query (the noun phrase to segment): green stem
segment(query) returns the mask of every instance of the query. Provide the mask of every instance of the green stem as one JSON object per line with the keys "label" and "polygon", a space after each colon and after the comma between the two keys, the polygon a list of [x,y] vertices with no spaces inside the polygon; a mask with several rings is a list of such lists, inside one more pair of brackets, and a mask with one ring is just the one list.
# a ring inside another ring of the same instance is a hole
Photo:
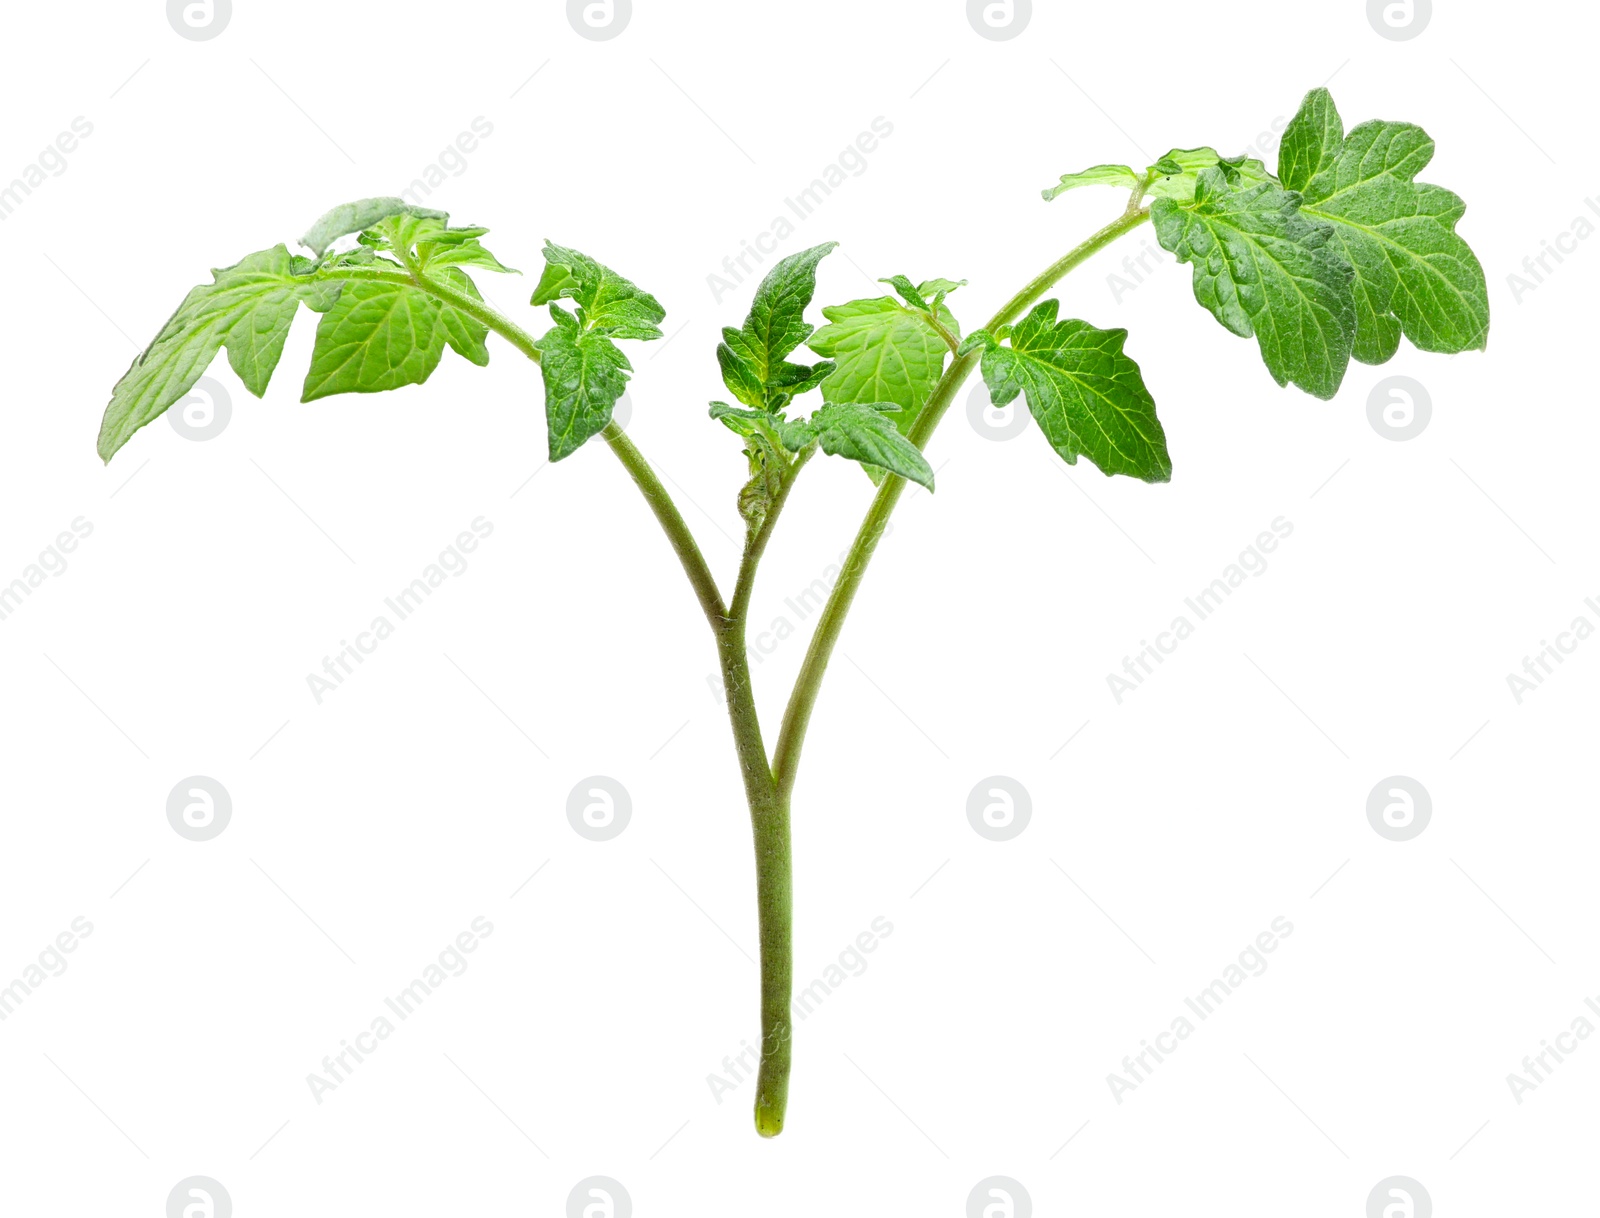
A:
{"label": "green stem", "polygon": [[760,526],[749,530],[726,625],[719,639],[728,708],[751,817],[756,860],[761,984],[761,1050],[755,1098],[755,1125],[763,1137],[776,1136],[783,1128],[791,1060],[792,938],[792,856],[788,801],[778,798],[761,732],[749,676],[745,629],[758,566],[798,474],[815,453],[809,445],[790,464]]}
{"label": "green stem", "polygon": [[[794,786],[803,742],[825,672],[860,583],[905,487],[905,480],[891,474],[885,478],[870,506],[817,625],[783,717],[773,759],[778,798],[787,804]],[[1122,216],[1098,231],[1050,266],[1016,293],[984,327],[991,333],[1000,326],[1013,323],[1068,272],[1149,218],[1149,209],[1139,209],[1136,195]],[[923,449],[964,381],[980,360],[976,351],[953,359],[914,422],[908,438]]]}
{"label": "green stem", "polygon": [[762,736],[750,679],[744,618],[731,618],[717,636],[728,711],[751,818],[756,862],[761,990],[762,1044],[755,1102],[755,1120],[759,1133],[769,1137],[781,1132],[787,1097],[791,1045],[790,1008],[792,989],[792,859],[788,803],[778,798]]}
{"label": "green stem", "polygon": [[672,499],[645,458],[614,419],[601,434],[631,476],[651,508],[678,557],[713,630],[720,632],[726,627],[728,616],[716,583],[691,532]]}
{"label": "green stem", "polygon": [[[825,670],[867,566],[905,487],[904,479],[889,475],[875,496],[817,626],[784,714],[775,753],[769,763],[751,686],[746,639],[746,621],[757,569],[795,478],[812,453],[804,450],[791,466],[761,525],[749,532],[731,604],[726,607],[689,528],[645,458],[614,421],[601,433],[639,488],[675,550],[715,634],[733,734],[752,822],[757,870],[761,981],[762,1044],[755,1099],[755,1124],[764,1137],[781,1133],[785,1117],[792,1048],[792,864],[790,804],[801,747]],[[491,328],[537,364],[541,356],[531,335],[483,304],[419,273],[350,266],[325,272],[323,278],[388,282],[421,289]],[[984,327],[990,331],[1015,321],[1068,271],[1149,218],[1135,191],[1124,214],[1058,260],[1018,292]],[[979,357],[975,352],[953,358],[910,430],[910,440],[923,449]]]}

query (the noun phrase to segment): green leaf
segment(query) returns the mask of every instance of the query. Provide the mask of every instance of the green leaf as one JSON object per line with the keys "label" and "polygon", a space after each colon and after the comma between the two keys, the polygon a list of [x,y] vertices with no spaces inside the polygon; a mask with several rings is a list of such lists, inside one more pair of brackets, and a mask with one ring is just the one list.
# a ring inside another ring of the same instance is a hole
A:
{"label": "green leaf", "polygon": [[419,249],[421,268],[427,271],[449,267],[479,267],[496,273],[517,274],[521,272],[505,266],[474,237],[458,241],[442,243],[430,238]]}
{"label": "green leaf", "polygon": [[345,284],[337,302],[319,321],[311,363],[302,390],[303,403],[342,392],[379,392],[425,381],[438,364],[449,334],[442,318],[445,306],[429,294],[401,284],[356,279]]}
{"label": "green leaf", "polygon": [[936,299],[941,299],[958,288],[967,285],[967,280],[955,281],[944,278],[936,277],[920,284],[917,289],[918,293],[924,297],[930,297]]}
{"label": "green leaf", "polygon": [[546,267],[530,303],[538,306],[562,298],[572,298],[576,304],[579,323],[585,328],[617,338],[648,340],[663,337],[659,325],[666,312],[656,299],[610,268],[579,252],[547,241],[544,248]]}
{"label": "green leaf", "polygon": [[368,229],[390,217],[407,215],[444,221],[448,218],[447,213],[413,206],[396,197],[380,197],[360,200],[335,207],[321,217],[301,240],[303,245],[313,250],[319,257],[340,237]]}
{"label": "green leaf", "polygon": [[[890,403],[895,410],[894,423],[907,434],[940,377],[950,348],[922,310],[908,308],[886,295],[823,308],[822,313],[829,323],[812,334],[808,344],[814,352],[837,361],[837,369],[821,384],[825,401],[843,403]],[[941,305],[939,317],[948,330],[959,333],[954,317]]]}
{"label": "green leaf", "polygon": [[1193,149],[1172,149],[1161,158],[1149,170],[1151,178],[1144,191],[1154,197],[1175,199],[1187,202],[1194,200],[1199,179],[1203,171],[1214,168],[1221,172],[1223,181],[1230,186],[1246,186],[1272,181],[1262,161],[1242,156],[1224,158],[1212,147],[1204,146]]}
{"label": "green leaf", "polygon": [[961,341],[956,352],[957,357],[965,356],[976,350],[986,350],[996,345],[998,341],[995,336],[985,329],[980,329],[974,331]]}
{"label": "green leaf", "polygon": [[732,431],[742,437],[749,437],[759,430],[760,424],[770,420],[770,416],[764,411],[738,408],[719,401],[712,401],[710,405],[709,414],[711,418],[719,420]]}
{"label": "green leaf", "polygon": [[772,370],[769,387],[780,395],[783,401],[797,397],[823,384],[836,371],[836,364],[830,361],[823,361],[813,365],[802,365],[785,361]]}
{"label": "green leaf", "polygon": [[778,425],[779,438],[788,450],[797,451],[812,441],[818,442],[825,453],[841,456],[900,476],[933,490],[935,475],[922,454],[895,426],[889,416],[892,404],[839,403],[829,402],[822,406],[806,421],[781,421]]}
{"label": "green leaf", "polygon": [[1053,448],[1071,465],[1083,453],[1107,475],[1127,474],[1149,482],[1168,482],[1172,471],[1164,433],[1137,364],[1124,353],[1125,329],[1101,330],[1079,320],[1057,321],[1058,301],[1041,302],[1010,333],[1010,346],[988,345],[982,360],[982,371],[994,406],[1005,406],[1024,392],[1029,409]]}
{"label": "green leaf", "polygon": [[896,275],[888,278],[880,278],[878,282],[887,283],[894,287],[905,302],[914,308],[924,312],[930,311],[930,306],[924,295],[919,288],[911,284],[910,280],[905,275]]}
{"label": "green leaf", "polygon": [[1101,185],[1137,190],[1143,184],[1144,176],[1126,165],[1105,164],[1095,166],[1077,173],[1063,174],[1058,184],[1041,192],[1044,199],[1050,201],[1069,190],[1084,186]]}
{"label": "green leaf", "polygon": [[534,344],[541,354],[541,370],[544,383],[550,461],[555,462],[567,457],[610,423],[614,404],[625,390],[631,366],[624,352],[600,329],[581,329],[565,311],[552,304],[551,311],[558,323]]}
{"label": "green leaf", "polygon": [[1159,196],[1150,211],[1159,243],[1182,262],[1193,263],[1193,289],[1197,300],[1234,334],[1257,338],[1265,365],[1280,386],[1292,382],[1316,396],[1330,399],[1337,390],[1349,362],[1356,323],[1351,284],[1354,272],[1331,241],[1333,227],[1300,214],[1298,196],[1269,181],[1240,186],[1231,186],[1218,166],[1198,170],[1193,200]]}
{"label": "green leaf", "polygon": [[[486,366],[490,360],[486,342],[489,326],[441,301],[439,323],[444,331],[447,342],[458,354],[479,366]],[[466,273],[455,267],[430,268],[430,277],[478,302],[483,299],[475,284]]]}
{"label": "green leaf", "polygon": [[788,376],[790,386],[796,383],[793,372],[785,372],[785,358],[812,334],[813,328],[802,316],[814,295],[816,266],[838,243],[829,241],[779,260],[759,284],[743,328],[726,327],[716,355],[726,384],[737,399],[754,408],[778,410],[795,395],[782,379]]}
{"label": "green leaf", "polygon": [[756,427],[748,433],[749,445],[745,450],[751,476],[748,482],[742,486],[737,498],[737,507],[752,534],[760,529],[774,501],[781,491],[789,459],[760,428]]}
{"label": "green leaf", "polygon": [[1420,350],[1447,354],[1486,347],[1490,308],[1483,269],[1468,245],[1454,230],[1466,207],[1451,191],[1413,180],[1432,158],[1435,143],[1420,127],[1402,122],[1369,121],[1344,134],[1342,121],[1326,88],[1311,91],[1283,134],[1278,170],[1284,185],[1303,194],[1302,212],[1332,225],[1334,243],[1355,270],[1356,327],[1353,354],[1361,362],[1378,365],[1394,355],[1402,332]]}
{"label": "green leaf", "polygon": [[718,345],[716,354],[725,384],[739,402],[759,410],[766,410],[767,390],[763,379],[756,370],[753,354],[749,353],[748,336],[730,328],[724,328],[724,343]]}
{"label": "green leaf", "polygon": [[283,244],[249,255],[234,266],[213,270],[213,283],[195,287],[117,384],[105,412],[98,443],[99,454],[106,462],[132,435],[188,393],[223,346],[227,347],[230,364],[251,393],[261,397],[279,360],[295,312],[302,301],[318,312],[331,308],[339,292],[339,285],[307,279],[295,273],[296,263]]}

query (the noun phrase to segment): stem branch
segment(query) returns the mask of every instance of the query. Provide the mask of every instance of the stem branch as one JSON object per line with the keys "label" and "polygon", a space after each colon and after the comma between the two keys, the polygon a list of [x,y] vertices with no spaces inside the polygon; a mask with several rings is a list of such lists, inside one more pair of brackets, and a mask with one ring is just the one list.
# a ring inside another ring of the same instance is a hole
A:
{"label": "stem branch", "polygon": [[[859,585],[905,486],[904,479],[891,474],[885,478],[869,508],[815,630],[783,717],[773,759],[773,770],[779,798],[787,803],[795,782],[802,745],[829,660],[836,645]],[[1057,260],[1016,293],[983,328],[991,332],[1003,325],[1013,323],[1061,278],[1090,257],[1149,218],[1149,210],[1139,208],[1136,194],[1123,214]],[[919,449],[924,448],[963,382],[980,359],[977,351],[953,358],[914,423],[908,436]]]}

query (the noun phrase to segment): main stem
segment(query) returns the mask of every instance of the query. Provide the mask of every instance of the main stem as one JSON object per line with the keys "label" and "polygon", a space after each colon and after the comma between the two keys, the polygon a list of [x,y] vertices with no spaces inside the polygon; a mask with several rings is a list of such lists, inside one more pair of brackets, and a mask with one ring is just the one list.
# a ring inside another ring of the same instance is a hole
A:
{"label": "main stem", "polygon": [[[613,420],[601,434],[639,488],[674,549],[715,635],[732,730],[752,823],[757,868],[762,1036],[754,1115],[758,1132],[768,1137],[781,1133],[785,1118],[792,1049],[792,863],[790,805],[802,745],[827,666],[862,579],[906,484],[901,477],[888,475],[875,495],[821,616],[784,714],[776,747],[769,764],[751,685],[746,642],[746,622],[756,571],[796,476],[813,453],[810,448],[795,457],[762,522],[749,530],[732,599],[726,606],[690,530],[646,459]],[[1018,320],[1046,291],[1080,263],[1148,219],[1149,211],[1138,207],[1141,191],[1135,191],[1124,214],[1053,263],[1009,300],[984,327],[990,332]],[[327,272],[326,278],[379,280],[421,288],[489,327],[538,364],[541,355],[532,336],[487,306],[406,267],[406,271],[349,267]],[[973,352],[953,358],[908,433],[918,448],[923,449],[980,356]]]}

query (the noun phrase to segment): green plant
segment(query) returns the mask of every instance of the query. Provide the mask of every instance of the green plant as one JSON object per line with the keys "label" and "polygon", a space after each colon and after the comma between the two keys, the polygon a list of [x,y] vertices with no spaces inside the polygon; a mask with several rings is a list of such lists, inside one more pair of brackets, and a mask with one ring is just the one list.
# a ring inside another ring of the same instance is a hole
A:
{"label": "green plant", "polygon": [[[760,283],[743,326],[726,328],[715,356],[733,403],[712,402],[709,414],[742,439],[748,477],[737,499],[747,538],[731,597],[726,601],[670,495],[611,414],[632,369],[619,341],[660,339],[664,311],[654,297],[587,255],[549,243],[532,305],[548,305],[553,324],[538,339],[485,304],[468,271],[507,272],[481,242],[485,228],[449,226],[447,215],[388,199],[367,200],[332,210],[302,240],[314,257],[294,256],[282,243],[213,273],[215,282],[195,288],[115,388],[98,441],[104,460],[189,390],[221,347],[248,390],[263,395],[300,303],[321,315],[302,400],[425,382],[447,347],[481,366],[492,331],[542,368],[551,461],[559,461],[599,434],[639,487],[679,558],[714,634],[757,851],[763,1041],[754,1120],[764,1136],[782,1130],[789,1081],[792,911],[790,809],[803,741],[825,670],[863,575],[908,479],[933,489],[933,473],[921,453],[966,377],[979,366],[997,407],[1023,396],[1048,443],[1071,465],[1082,454],[1103,471],[1163,483],[1172,473],[1165,437],[1139,367],[1124,351],[1126,332],[1059,317],[1057,300],[1040,300],[1063,275],[1148,220],[1162,246],[1193,267],[1194,297],[1234,334],[1255,338],[1272,378],[1325,399],[1334,396],[1351,358],[1377,364],[1395,354],[1401,333],[1425,352],[1483,349],[1489,322],[1483,270],[1454,227],[1465,207],[1454,193],[1413,180],[1432,155],[1433,141],[1413,124],[1369,121],[1346,134],[1327,90],[1311,91],[1284,133],[1276,176],[1259,161],[1207,149],[1174,150],[1145,170],[1110,164],[1063,176],[1046,200],[1077,186],[1112,185],[1130,192],[1123,212],[1043,270],[965,338],[946,301],[965,281],[886,278],[894,293],[824,308],[819,330],[804,319],[829,242],[782,259]],[[744,632],[759,564],[800,472],[818,451],[860,462],[878,487],[815,630],[769,757],[751,688]],[[822,402],[803,416],[793,404],[815,389]],[[790,361],[803,343],[823,359],[809,364]]]}

